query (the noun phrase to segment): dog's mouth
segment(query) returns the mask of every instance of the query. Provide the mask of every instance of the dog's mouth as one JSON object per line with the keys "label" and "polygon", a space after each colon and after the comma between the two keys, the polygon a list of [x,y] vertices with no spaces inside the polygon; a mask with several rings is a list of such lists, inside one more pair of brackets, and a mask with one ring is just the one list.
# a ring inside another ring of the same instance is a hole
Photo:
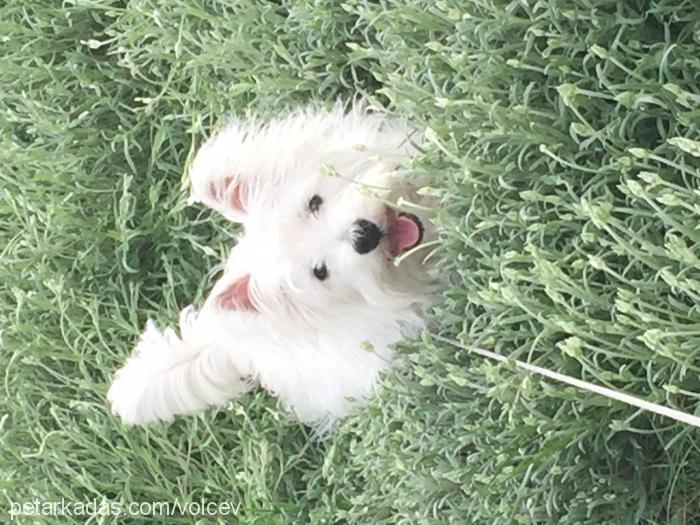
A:
{"label": "dog's mouth", "polygon": [[389,250],[395,257],[413,248],[422,242],[424,230],[422,223],[417,216],[409,213],[397,212],[390,210],[387,214],[388,218],[387,223],[387,238]]}

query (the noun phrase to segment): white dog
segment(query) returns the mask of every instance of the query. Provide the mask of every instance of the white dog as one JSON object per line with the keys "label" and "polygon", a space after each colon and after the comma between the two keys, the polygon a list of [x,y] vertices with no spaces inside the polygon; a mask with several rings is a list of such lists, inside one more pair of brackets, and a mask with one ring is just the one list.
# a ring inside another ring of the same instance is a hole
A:
{"label": "white dog", "polygon": [[406,125],[358,105],[348,110],[339,105],[329,112],[299,111],[285,118],[269,122],[233,122],[201,147],[191,168],[192,200],[205,204],[245,227],[243,236],[231,252],[223,274],[198,312],[190,306],[180,314],[180,336],[170,329],[161,332],[150,320],[131,357],[116,374],[108,395],[113,413],[129,424],[145,424],[221,405],[259,384],[275,395],[302,421],[322,431],[373,394],[379,374],[391,366],[394,359],[391,345],[404,337],[416,336],[425,325],[423,310],[434,290],[424,263],[425,250],[414,249],[435,235],[421,206],[401,214],[392,202],[420,202],[412,177],[398,169],[415,151]]}

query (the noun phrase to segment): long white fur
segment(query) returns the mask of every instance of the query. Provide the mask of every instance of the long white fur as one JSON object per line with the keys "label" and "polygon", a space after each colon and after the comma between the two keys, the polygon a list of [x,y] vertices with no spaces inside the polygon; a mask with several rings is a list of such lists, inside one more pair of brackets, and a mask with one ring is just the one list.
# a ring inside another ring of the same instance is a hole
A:
{"label": "long white fur", "polygon": [[[384,200],[418,199],[410,179],[398,169],[414,151],[407,125],[359,105],[348,109],[338,105],[330,111],[301,110],[279,120],[232,122],[200,148],[191,168],[192,201],[202,203],[243,224],[245,233],[231,252],[224,273],[199,311],[189,306],[181,315],[179,336],[169,329],[161,333],[150,320],[131,356],[116,374],[108,395],[113,412],[128,424],[145,424],[223,404],[258,384],[278,397],[296,417],[322,431],[373,395],[378,376],[394,363],[392,344],[403,338],[416,336],[425,325],[423,310],[435,288],[419,255],[405,257],[398,268],[384,245],[365,255],[355,253],[350,242],[353,221],[362,217],[383,225],[388,210]],[[254,308],[223,308],[220,295],[245,276],[249,276],[248,293]],[[309,214],[305,205],[313,194],[323,195],[323,209],[317,214]],[[330,276],[322,283],[313,276],[312,267],[326,262]],[[422,217],[428,239],[434,235],[426,217]]]}

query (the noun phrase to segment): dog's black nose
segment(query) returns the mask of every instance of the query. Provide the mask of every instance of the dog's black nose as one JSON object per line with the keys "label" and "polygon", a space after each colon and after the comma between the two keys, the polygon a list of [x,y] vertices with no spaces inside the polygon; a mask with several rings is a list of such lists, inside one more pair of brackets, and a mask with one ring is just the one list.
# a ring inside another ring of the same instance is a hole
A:
{"label": "dog's black nose", "polygon": [[359,219],[354,223],[353,234],[353,248],[360,254],[364,254],[372,251],[377,247],[382,236],[382,234],[378,226],[372,222],[364,219]]}

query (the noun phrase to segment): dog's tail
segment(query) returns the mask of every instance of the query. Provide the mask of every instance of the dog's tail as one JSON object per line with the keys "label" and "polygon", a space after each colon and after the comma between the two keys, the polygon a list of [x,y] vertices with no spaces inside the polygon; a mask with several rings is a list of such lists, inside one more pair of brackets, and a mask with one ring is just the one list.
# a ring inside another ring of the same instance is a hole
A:
{"label": "dog's tail", "polygon": [[245,378],[247,371],[235,366],[221,338],[215,336],[216,328],[199,321],[196,312],[191,307],[184,310],[180,317],[180,338],[171,328],[162,333],[150,319],[132,355],[117,373],[107,395],[113,413],[130,425],[141,425],[163,420],[170,420],[173,416],[196,413],[210,406],[222,405],[235,396],[249,390],[251,385]]}

